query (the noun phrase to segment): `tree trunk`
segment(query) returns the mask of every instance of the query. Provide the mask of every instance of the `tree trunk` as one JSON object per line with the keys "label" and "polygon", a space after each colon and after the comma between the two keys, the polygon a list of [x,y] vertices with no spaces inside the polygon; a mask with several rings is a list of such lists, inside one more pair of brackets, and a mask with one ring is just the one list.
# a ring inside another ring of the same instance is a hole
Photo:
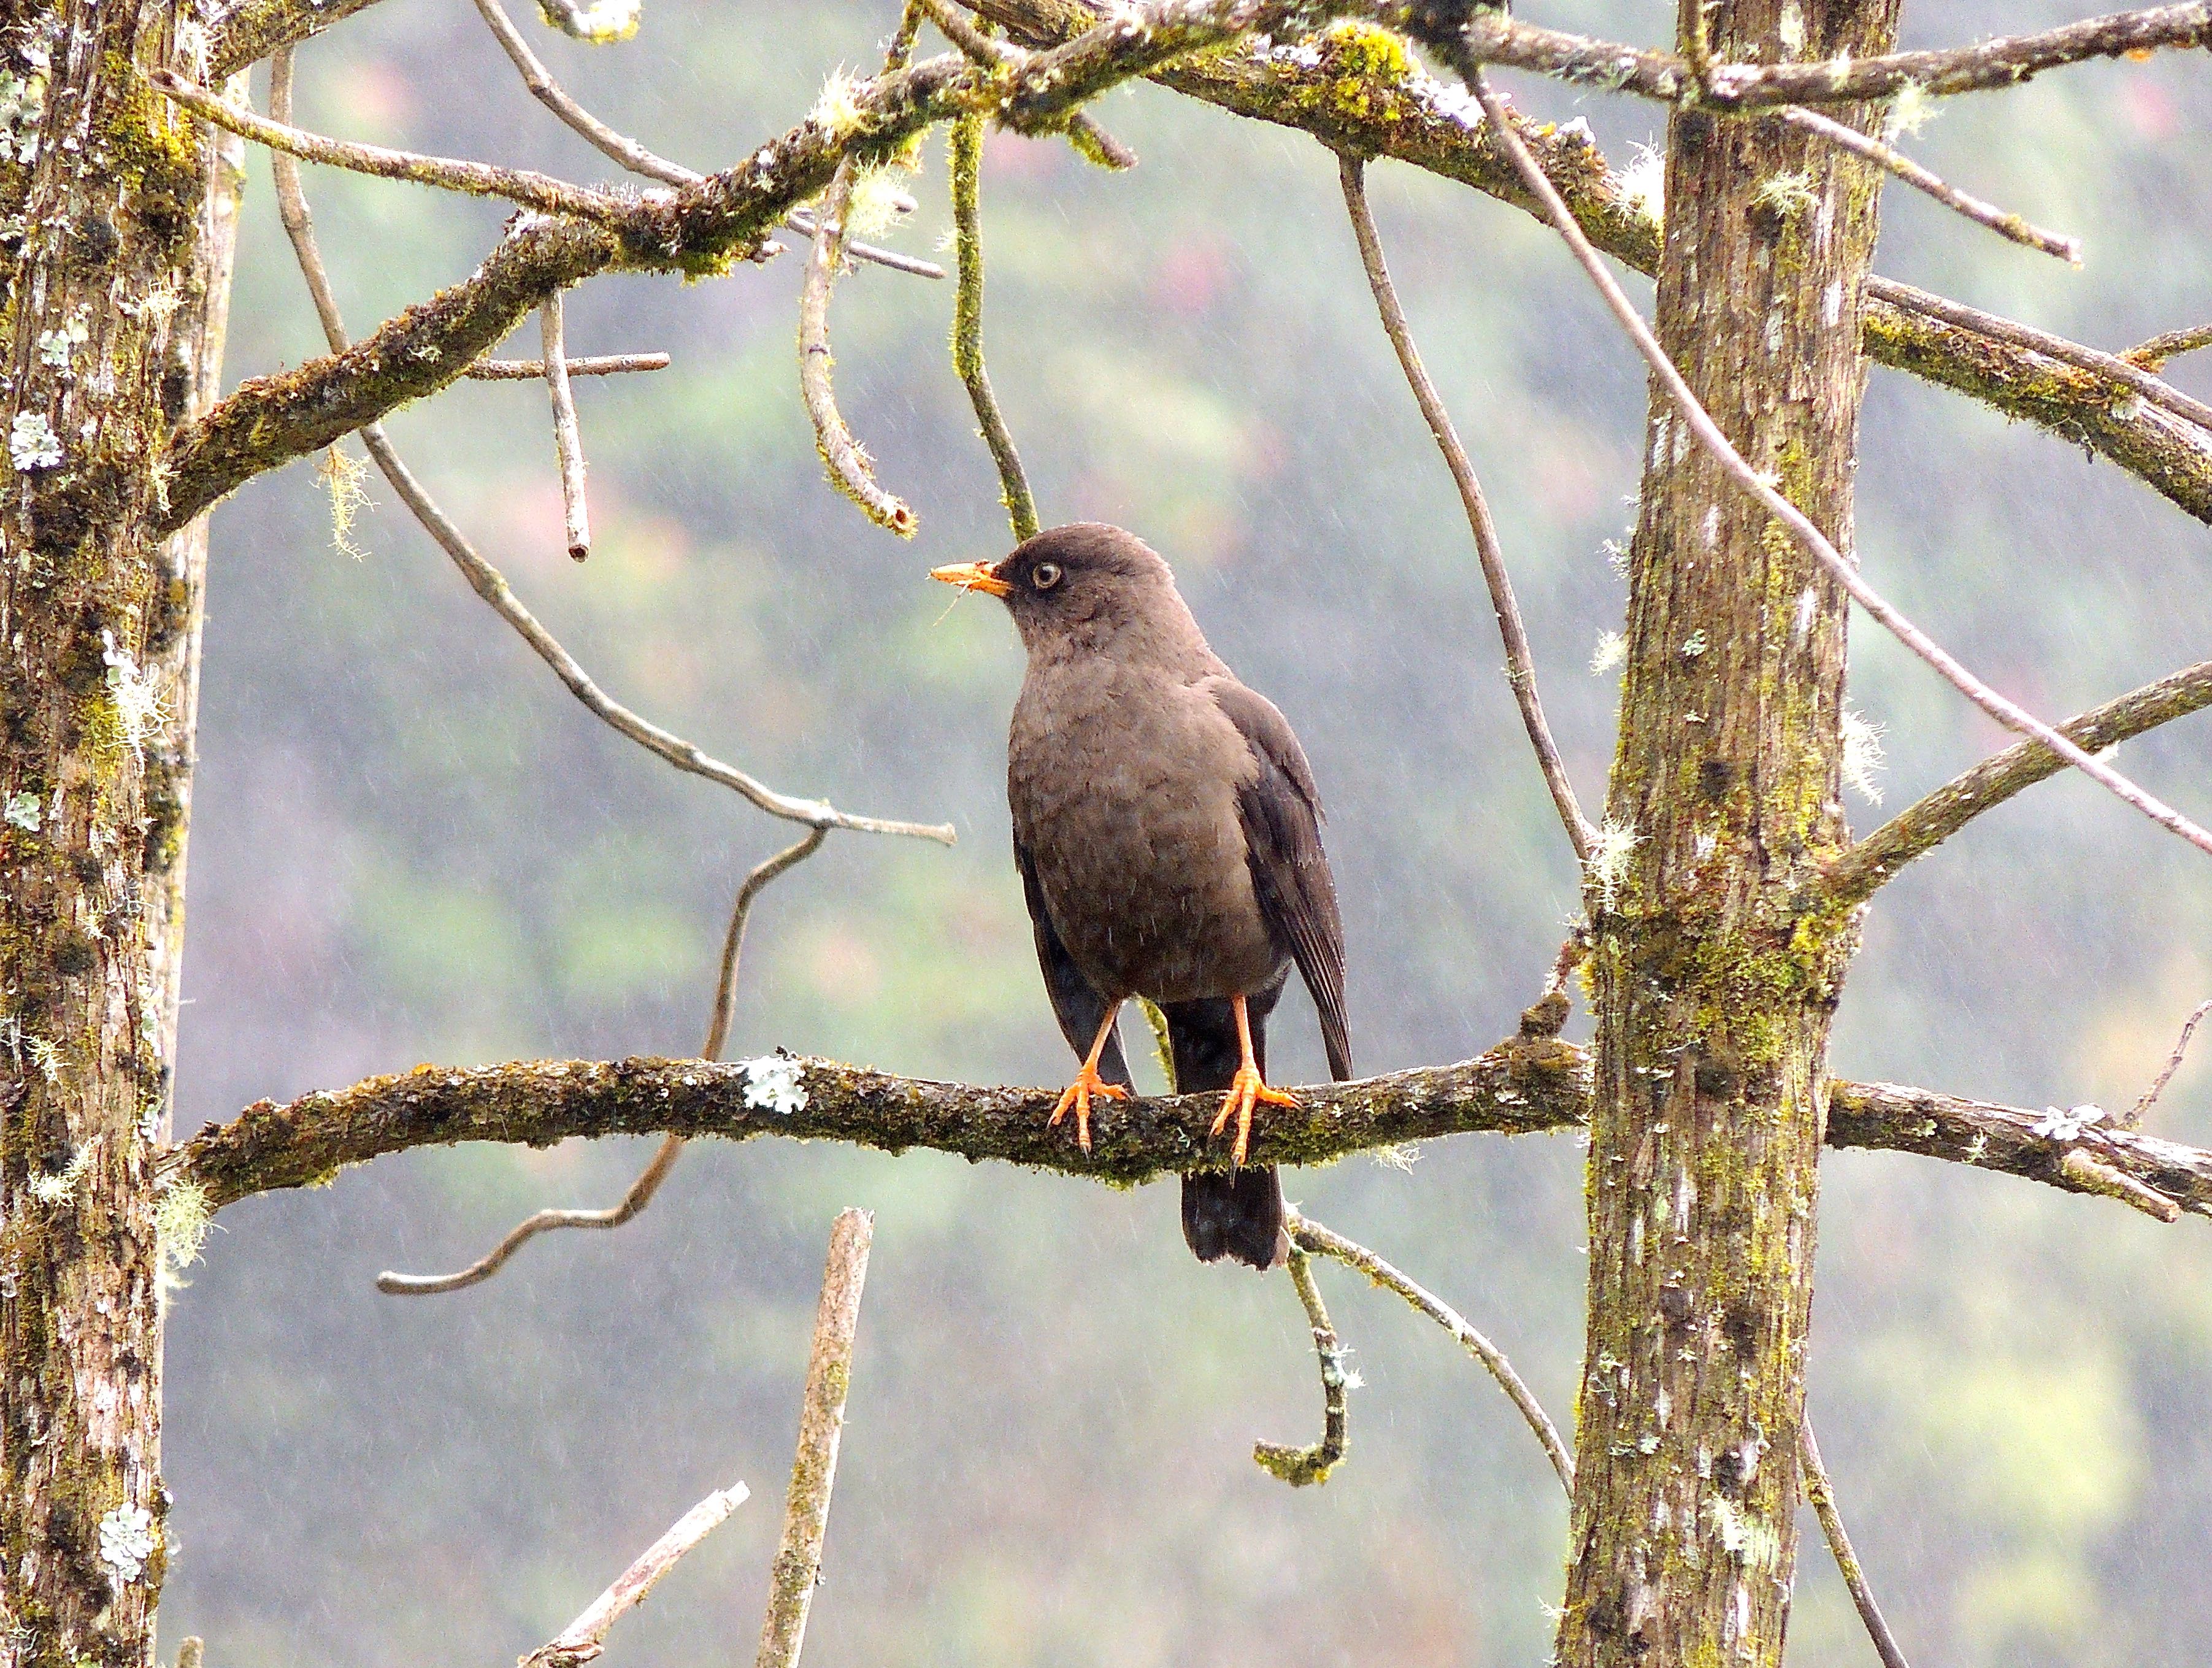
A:
{"label": "tree trunk", "polygon": [[237,206],[238,150],[196,134],[142,78],[158,64],[198,76],[198,27],[162,3],[78,0],[61,6],[14,5],[0,40],[15,93],[0,85],[7,375],[0,422],[9,447],[0,521],[0,1664],[140,1668],[152,1661],[154,1611],[166,1563],[160,1460],[161,1227],[192,1232],[186,1198],[157,1199],[152,1159],[167,1129],[183,922],[182,892],[206,542],[204,522],[164,542],[148,533],[163,490],[154,465],[172,428],[212,402],[219,366]]}
{"label": "tree trunk", "polygon": [[[1839,789],[1846,598],[1791,539],[1722,475],[1654,385],[1632,573],[1621,727],[1602,851],[1589,886],[1600,928],[1590,971],[1599,1021],[1589,1198],[1589,1303],[1568,1584],[1556,1655],[1561,1664],[1771,1668],[1781,1661],[1796,1558],[1798,1464],[1829,1025],[1854,942],[1850,920],[1808,915],[1796,895],[1813,864],[1845,837]],[[1789,127],[1683,111],[1672,119],[1656,316],[1659,337],[1726,434],[1848,552],[1862,368],[1860,302],[1877,229],[1877,180],[1865,166]],[[1888,50],[1896,0],[1724,0],[1705,11],[1715,58],[1770,61]],[[1698,52],[1697,0],[1683,0],[1684,52]]]}

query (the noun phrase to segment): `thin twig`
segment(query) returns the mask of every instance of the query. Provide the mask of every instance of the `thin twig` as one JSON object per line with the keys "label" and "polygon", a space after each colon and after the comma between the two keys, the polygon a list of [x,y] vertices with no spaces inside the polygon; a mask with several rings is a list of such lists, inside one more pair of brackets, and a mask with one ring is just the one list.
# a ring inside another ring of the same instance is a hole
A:
{"label": "thin twig", "polygon": [[575,1668],[602,1655],[605,1638],[616,1622],[641,1602],[672,1568],[732,1515],[749,1496],[747,1487],[741,1482],[708,1495],[686,1513],[557,1636],[520,1659],[520,1668]]}
{"label": "thin twig", "polygon": [[911,508],[876,482],[869,454],[853,435],[837,408],[831,375],[833,362],[828,333],[829,303],[843,251],[843,223],[849,209],[857,171],[848,157],[840,162],[831,183],[821,200],[800,299],[799,330],[802,393],[817,436],[818,451],[832,483],[873,521],[902,537],[912,538],[918,525]]}
{"label": "thin twig", "polygon": [[1956,327],[1972,331],[2000,343],[2106,375],[2128,387],[2144,400],[2212,432],[2212,407],[2176,388],[2128,357],[2109,354],[1894,281],[1887,281],[1880,293],[1899,305]]}
{"label": "thin twig", "polygon": [[[604,154],[632,172],[679,187],[696,184],[704,175],[665,158],[600,120],[561,87],[496,0],[474,0],[480,15],[521,76],[528,91],[566,125]],[[920,276],[938,278],[946,276],[941,265],[855,241],[848,246],[848,256]],[[815,228],[811,216],[795,210],[787,222],[805,235],[811,236]]]}
{"label": "thin twig", "polygon": [[[949,844],[956,838],[951,825],[932,825],[850,815],[823,801],[792,799],[641,717],[607,696],[560,643],[518,600],[497,569],[485,560],[417,481],[387,440],[380,423],[359,430],[365,447],[420,523],[459,568],[472,589],[516,630],[586,708],[619,733],[679,769],[730,788],[769,815],[811,825],[921,837]],[[270,155],[281,216],[333,352],[343,352],[348,337],[319,253],[295,162],[289,155],[276,151]],[[289,48],[272,57],[270,103],[280,119],[289,113],[294,77]]]}
{"label": "thin twig", "polygon": [[[659,371],[668,368],[672,362],[669,354],[658,352],[647,354],[592,356],[565,359],[566,374],[571,378],[604,376]],[[471,365],[463,374],[466,379],[480,380],[537,380],[545,376],[545,362],[539,360],[512,360],[486,359]]]}
{"label": "thin twig", "polygon": [[1544,1450],[1564,1488],[1571,1495],[1575,1472],[1573,1458],[1548,1415],[1502,1351],[1449,1306],[1430,1293],[1378,1255],[1305,1216],[1294,1214],[1288,1227],[1294,1245],[1315,1253],[1330,1257],[1365,1275],[1374,1284],[1392,1291],[1449,1333],[1470,1355],[1488,1371],[1519,1411]]}
{"label": "thin twig", "polygon": [[[952,44],[975,63],[986,68],[1018,73],[1032,54],[1019,46],[993,38],[949,0],[920,0],[933,21]],[[1135,167],[1139,159],[1132,150],[1097,125],[1087,113],[1079,108],[1066,118],[1066,136],[1073,146],[1087,159],[1111,170],[1122,171]]]}
{"label": "thin twig", "polygon": [[1909,1668],[1908,1663],[1887,1626],[1854,1550],[1835,1501],[1830,1480],[1822,1463],[1808,1412],[1800,1418],[1800,1452],[1807,1496],[1814,1507],[1826,1540],[1885,1668]]}
{"label": "thin twig", "polygon": [[558,290],[549,295],[540,309],[545,380],[550,399],[564,509],[564,531],[568,554],[579,563],[590,556],[591,537],[586,486],[586,466],[576,411],[567,369],[562,297]]}
{"label": "thin twig", "polygon": [[1595,832],[1581,809],[1547,723],[1538,691],[1533,655],[1492,514],[1473,466],[1437,387],[1425,368],[1390,276],[1365,191],[1364,161],[1351,154],[1339,155],[1342,190],[1363,264],[1384,327],[1411,389],[1459,490],[1496,616],[1507,660],[1506,675],[1540,770],[1578,861],[1588,863]]}
{"label": "thin twig", "polygon": [[[1844,851],[1822,871],[1821,886],[1831,902],[1849,904],[1864,901],[1909,862],[1933,849],[1970,821],[2064,768],[2061,761],[2039,741],[2027,740],[1992,755],[1900,812]],[[2080,746],[2098,753],[2212,704],[2212,660],[2184,669],[2067,721],[2063,728]]]}
{"label": "thin twig", "polygon": [[[386,1271],[375,1281],[379,1290],[391,1295],[434,1295],[465,1288],[492,1277],[527,1242],[544,1233],[564,1229],[610,1230],[622,1227],[641,1213],[651,1202],[685,1147],[684,1135],[665,1135],[651,1160],[614,1207],[600,1209],[545,1208],[520,1222],[490,1252],[465,1269],[444,1275],[416,1275]],[[754,867],[739,887],[725,936],[709,1025],[699,1057],[710,1062],[721,1058],[732,1022],[743,944],[753,903],[769,883],[818,850],[830,831],[819,826],[810,829],[801,839]]]}
{"label": "thin twig", "polygon": [[2148,371],[2158,372],[2169,359],[2212,346],[2212,323],[2159,334],[2127,352],[2121,356]]}
{"label": "thin twig", "polygon": [[179,1641],[175,1668],[204,1668],[204,1641],[200,1636],[187,1636]]}
{"label": "thin twig", "polygon": [[1310,1255],[1295,1242],[1288,1251],[1287,1271],[1306,1313],[1317,1355],[1324,1399],[1324,1429],[1320,1443],[1301,1448],[1257,1441],[1252,1457],[1263,1470],[1293,1488],[1323,1483],[1348,1450],[1347,1394],[1356,1381],[1346,1368],[1346,1354],[1331,1323],[1312,1273]]}
{"label": "thin twig", "polygon": [[501,198],[544,212],[619,224],[634,218],[636,205],[615,195],[535,173],[468,161],[431,156],[318,135],[239,108],[165,69],[149,72],[149,83],[173,101],[212,124],[287,156],[388,179],[406,180],[466,194]]}
{"label": "thin twig", "polygon": [[1814,111],[1793,107],[1782,111],[1778,119],[1880,166],[1953,210],[2014,242],[2059,258],[2077,267],[2082,264],[2080,239],[2045,230],[2008,211],[1948,184],[1931,171],[1889,146],[1840,121]]}
{"label": "thin twig", "polygon": [[1607,270],[1546,174],[1530,155],[1486,79],[1476,70],[1468,82],[1523,179],[1632,339],[1692,431],[1734,482],[1790,529],[1802,547],[1875,618],[1976,705],[2007,727],[2036,739],[2155,823],[2212,855],[2212,833],[2068,740],[2061,732],[1981,681],[1873,587],[1808,516],[1749,465],[1729,442]]}
{"label": "thin twig", "polygon": [[858,1312],[865,1281],[872,1229],[872,1213],[848,1208],[835,1221],[818,1306],[781,1542],[771,1570],[771,1589],[756,1668],[796,1668],[810,1607],[817,1579],[846,1406]]}
{"label": "thin twig", "polygon": [[2209,1013],[2212,1014],[2212,1000],[2208,1000],[2194,1009],[2185,1020],[2166,1062],[2149,1087],[2136,1104],[2130,1117],[2129,1128],[2137,1127],[2145,1115],[2154,1107],[2182,1065],[2195,1032]]}
{"label": "thin twig", "polygon": [[957,278],[952,336],[952,356],[1001,480],[1001,496],[1018,545],[1039,532],[1039,518],[1022,463],[992,388],[982,350],[983,259],[980,225],[980,174],[984,118],[972,113],[952,122],[949,143],[951,192],[955,225]]}

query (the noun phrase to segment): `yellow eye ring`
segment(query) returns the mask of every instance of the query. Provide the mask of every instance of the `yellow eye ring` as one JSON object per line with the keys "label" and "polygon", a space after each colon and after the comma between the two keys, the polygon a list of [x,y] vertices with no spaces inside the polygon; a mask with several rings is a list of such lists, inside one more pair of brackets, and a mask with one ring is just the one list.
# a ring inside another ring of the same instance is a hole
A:
{"label": "yellow eye ring", "polygon": [[1038,563],[1032,571],[1032,581],[1034,587],[1041,591],[1051,589],[1059,583],[1063,576],[1063,571],[1060,564],[1048,562]]}

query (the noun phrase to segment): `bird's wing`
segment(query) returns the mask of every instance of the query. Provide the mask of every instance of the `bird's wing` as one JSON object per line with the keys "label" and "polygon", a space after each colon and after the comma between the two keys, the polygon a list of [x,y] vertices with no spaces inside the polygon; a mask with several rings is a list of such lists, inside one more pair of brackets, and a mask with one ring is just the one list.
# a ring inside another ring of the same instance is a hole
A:
{"label": "bird's wing", "polygon": [[[1030,855],[1017,837],[1014,853],[1033,929],[1036,952],[1051,1004],[1062,1032],[1079,1058],[1086,1055],[1105,1015],[1107,1001],[1080,971],[1054,927]],[[1106,1082],[1126,1087],[1134,1087],[1121,1047],[1118,1022],[1100,1057],[1098,1073]]]}
{"label": "bird's wing", "polygon": [[1237,803],[1255,893],[1269,924],[1288,945],[1316,1005],[1332,1074],[1341,1080],[1353,1075],[1344,990],[1344,940],[1334,886],[1320,836],[1321,809],[1318,791],[1304,752],[1288,722],[1271,702],[1233,679],[1215,677],[1200,684],[1243,735],[1260,766],[1255,780],[1238,789]]}

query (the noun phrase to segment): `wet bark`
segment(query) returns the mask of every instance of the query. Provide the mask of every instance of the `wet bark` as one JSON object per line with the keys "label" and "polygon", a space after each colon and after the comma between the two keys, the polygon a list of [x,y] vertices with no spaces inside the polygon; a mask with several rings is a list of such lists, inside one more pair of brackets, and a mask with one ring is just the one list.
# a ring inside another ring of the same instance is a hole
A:
{"label": "wet bark", "polygon": [[0,174],[6,378],[0,423],[8,447],[0,518],[0,1665],[150,1664],[155,1607],[167,1562],[159,1442],[161,1330],[155,1144],[166,1133],[181,946],[183,869],[206,547],[204,527],[156,537],[164,487],[155,465],[173,428],[211,405],[222,344],[237,198],[237,148],[201,138],[143,83],[143,71],[162,64],[196,73],[195,26],[171,4],[79,0],[9,9],[0,42],[18,93]]}
{"label": "wet bark", "polygon": [[[1848,914],[1805,914],[1803,880],[1846,837],[1838,800],[1845,635],[1844,595],[1702,452],[1655,388],[1632,574],[1627,677],[1607,813],[1609,855],[1590,886],[1600,931],[1590,971],[1599,1017],[1589,1185],[1589,1300],[1567,1592],[1556,1653],[1563,1665],[1776,1665],[1781,1661],[1796,1549],[1797,1466],[1830,1024],[1854,939]],[[1849,551],[1863,292],[1876,227],[1876,185],[1863,166],[1790,129],[1681,111],[1672,119],[1656,316],[1659,337],[1737,447]],[[1895,0],[1728,0],[1705,11],[1714,57],[1765,61],[1883,52],[1893,36]],[[1680,16],[1685,53],[1695,52],[1696,0]]]}

